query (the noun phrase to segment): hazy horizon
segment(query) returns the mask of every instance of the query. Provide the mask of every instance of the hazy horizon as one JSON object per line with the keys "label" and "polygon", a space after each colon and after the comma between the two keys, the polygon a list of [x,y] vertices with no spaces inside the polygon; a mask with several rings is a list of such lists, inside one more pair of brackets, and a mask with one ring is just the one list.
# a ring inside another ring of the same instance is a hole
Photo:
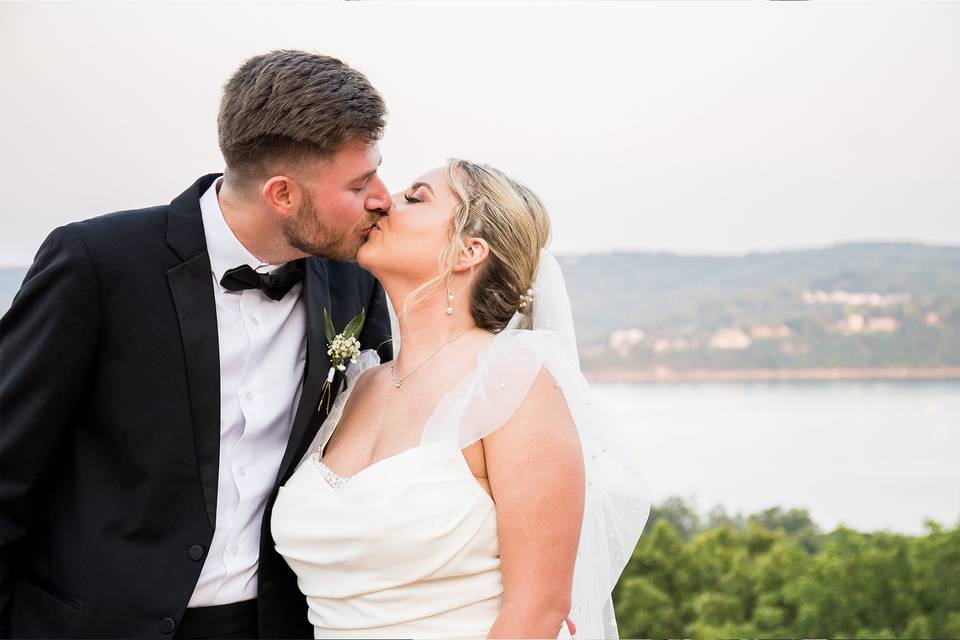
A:
{"label": "hazy horizon", "polygon": [[[822,246],[800,247],[751,251],[743,253],[690,253],[652,249],[618,249],[598,250],[578,252],[574,251],[568,251],[556,254],[560,258],[580,258],[600,255],[625,254],[667,255],[683,258],[728,258],[732,259],[743,258],[758,255],[769,255],[783,253],[810,252],[852,245],[911,245],[942,249],[960,249],[960,244],[942,244],[922,242],[899,241],[895,240],[859,241],[854,240],[839,242]],[[32,259],[22,263],[5,263],[0,260],[0,269],[26,269],[31,265]]]}
{"label": "hazy horizon", "polygon": [[300,48],[335,55],[367,74],[386,100],[391,114],[383,142],[383,178],[394,192],[451,155],[492,163],[532,187],[552,211],[555,253],[567,255],[636,251],[695,256],[731,256],[820,248],[854,242],[903,242],[960,247],[960,85],[960,3],[807,3],[647,2],[401,3],[351,2],[343,3],[0,3],[0,76],[8,89],[0,109],[4,190],[0,265],[28,265],[45,234],[58,225],[108,212],[168,203],[202,174],[223,169],[214,126],[221,86],[246,58],[275,48]]}

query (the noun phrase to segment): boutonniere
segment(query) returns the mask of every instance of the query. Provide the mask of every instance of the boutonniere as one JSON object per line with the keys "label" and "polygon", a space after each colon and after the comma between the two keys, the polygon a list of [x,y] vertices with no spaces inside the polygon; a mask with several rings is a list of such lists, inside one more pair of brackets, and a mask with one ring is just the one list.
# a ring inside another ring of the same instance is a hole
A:
{"label": "boutonniere", "polygon": [[[320,402],[317,411],[321,411],[325,406],[329,412],[329,405],[332,394],[332,384],[337,370],[344,372],[348,361],[356,364],[360,349],[360,343],[357,337],[362,330],[365,320],[365,313],[364,309],[348,323],[342,332],[336,333],[330,314],[325,307],[324,312],[324,327],[328,345],[327,353],[330,359],[331,365],[323,388]],[[341,383],[341,391],[346,388],[346,381],[345,376]]]}

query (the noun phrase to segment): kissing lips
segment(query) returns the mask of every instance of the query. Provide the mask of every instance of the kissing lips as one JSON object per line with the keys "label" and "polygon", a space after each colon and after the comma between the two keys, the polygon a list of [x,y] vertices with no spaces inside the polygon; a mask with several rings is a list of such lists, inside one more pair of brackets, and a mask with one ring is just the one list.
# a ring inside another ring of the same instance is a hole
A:
{"label": "kissing lips", "polygon": [[380,231],[379,227],[375,224],[366,228],[361,232],[362,236],[364,240],[368,240],[373,231]]}

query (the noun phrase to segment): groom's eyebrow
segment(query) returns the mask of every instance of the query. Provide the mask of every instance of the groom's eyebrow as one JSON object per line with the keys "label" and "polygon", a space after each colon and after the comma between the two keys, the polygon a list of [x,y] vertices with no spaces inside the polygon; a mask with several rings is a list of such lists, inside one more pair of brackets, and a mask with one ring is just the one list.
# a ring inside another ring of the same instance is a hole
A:
{"label": "groom's eyebrow", "polygon": [[354,182],[364,182],[377,173],[379,167],[382,163],[382,157],[381,157],[376,167],[373,169],[365,173],[360,177],[355,179]]}

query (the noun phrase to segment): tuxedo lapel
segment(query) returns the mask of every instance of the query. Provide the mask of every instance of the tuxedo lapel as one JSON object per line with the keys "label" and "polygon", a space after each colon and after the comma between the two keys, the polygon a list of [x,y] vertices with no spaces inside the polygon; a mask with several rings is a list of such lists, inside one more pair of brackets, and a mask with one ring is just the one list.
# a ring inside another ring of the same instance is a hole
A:
{"label": "tuxedo lapel", "polygon": [[326,415],[326,411],[318,411],[320,397],[330,366],[323,320],[324,308],[332,312],[326,259],[310,258],[306,262],[306,268],[302,296],[306,311],[307,337],[307,358],[301,395],[288,443],[278,471],[277,482],[283,483],[291,466],[303,456],[305,447],[309,444]]}
{"label": "tuxedo lapel", "polygon": [[210,262],[207,251],[199,201],[202,194],[219,175],[213,174],[202,178],[171,203],[167,231],[167,243],[184,262],[167,271],[168,282],[177,314],[182,338],[190,397],[194,437],[204,503],[211,527],[215,527],[216,517],[220,435],[220,385],[218,329]]}

